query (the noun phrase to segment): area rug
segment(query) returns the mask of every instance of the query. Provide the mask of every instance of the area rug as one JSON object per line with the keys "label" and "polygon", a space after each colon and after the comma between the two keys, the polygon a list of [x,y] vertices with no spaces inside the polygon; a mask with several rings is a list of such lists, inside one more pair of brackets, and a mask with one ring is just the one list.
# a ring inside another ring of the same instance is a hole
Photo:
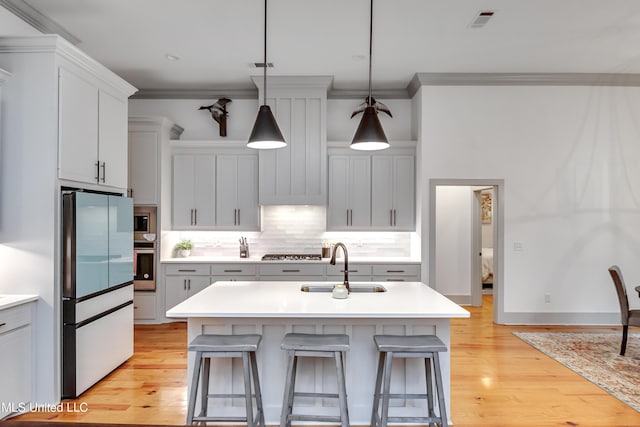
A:
{"label": "area rug", "polygon": [[590,381],[640,413],[640,334],[629,334],[625,356],[619,356],[622,333],[525,332],[513,332],[516,336],[532,346]]}

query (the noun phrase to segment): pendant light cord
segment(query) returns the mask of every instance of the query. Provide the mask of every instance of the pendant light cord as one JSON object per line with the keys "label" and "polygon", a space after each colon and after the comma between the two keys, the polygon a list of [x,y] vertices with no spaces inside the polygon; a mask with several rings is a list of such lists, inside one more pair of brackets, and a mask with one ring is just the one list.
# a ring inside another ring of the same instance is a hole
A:
{"label": "pendant light cord", "polygon": [[369,93],[368,100],[367,104],[371,106],[372,104],[372,48],[373,26],[373,0],[370,0],[370,29],[369,60]]}
{"label": "pendant light cord", "polygon": [[264,64],[263,77],[263,105],[267,105],[267,58],[267,0],[265,0],[264,3],[264,61],[263,66]]}

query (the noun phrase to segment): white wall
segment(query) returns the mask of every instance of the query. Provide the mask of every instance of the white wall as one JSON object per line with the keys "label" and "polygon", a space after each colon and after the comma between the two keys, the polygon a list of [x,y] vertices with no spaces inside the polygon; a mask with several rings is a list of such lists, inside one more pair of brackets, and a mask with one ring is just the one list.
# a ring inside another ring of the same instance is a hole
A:
{"label": "white wall", "polygon": [[[640,146],[640,88],[617,87],[465,86],[423,86],[417,95],[421,101],[421,186],[424,196],[428,197],[430,179],[504,179],[504,286],[502,290],[507,322],[542,322],[561,319],[578,322],[605,321],[618,322],[618,303],[606,268],[615,263],[621,266],[629,284],[640,280],[640,264],[637,260],[640,252]],[[423,243],[423,271],[427,270],[428,246]],[[422,222],[428,225],[428,211],[422,202]],[[513,251],[516,241],[522,244],[523,251]],[[551,294],[551,303],[544,303],[544,293]],[[630,298],[636,307],[640,306],[639,298]],[[423,242],[428,240],[428,231],[423,229]]]}

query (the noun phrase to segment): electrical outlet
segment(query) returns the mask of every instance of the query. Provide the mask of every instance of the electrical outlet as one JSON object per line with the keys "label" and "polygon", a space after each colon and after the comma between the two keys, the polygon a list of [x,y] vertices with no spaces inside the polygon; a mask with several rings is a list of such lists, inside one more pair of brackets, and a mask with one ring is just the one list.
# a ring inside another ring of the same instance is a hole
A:
{"label": "electrical outlet", "polygon": [[514,242],[513,247],[514,251],[523,251],[523,244],[520,242]]}
{"label": "electrical outlet", "polygon": [[220,240],[216,240],[215,245],[216,248],[221,248],[222,246],[221,242]]}
{"label": "electrical outlet", "polygon": [[544,295],[544,302],[547,303],[551,303],[551,295],[552,294],[546,293]]}

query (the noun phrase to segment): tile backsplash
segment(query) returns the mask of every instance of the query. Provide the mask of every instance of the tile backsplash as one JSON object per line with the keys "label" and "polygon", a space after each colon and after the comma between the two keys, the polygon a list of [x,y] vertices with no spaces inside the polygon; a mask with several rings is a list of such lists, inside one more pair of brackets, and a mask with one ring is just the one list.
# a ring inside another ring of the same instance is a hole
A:
{"label": "tile backsplash", "polygon": [[359,257],[418,257],[419,240],[415,232],[326,232],[326,206],[263,206],[261,210],[262,232],[214,231],[183,232],[174,231],[163,234],[163,240],[176,241],[186,238],[193,240],[194,246],[191,256],[239,256],[239,238],[245,235],[249,244],[252,257],[260,257],[266,253],[320,253],[323,242],[335,243],[340,241],[347,245],[350,256]]}

